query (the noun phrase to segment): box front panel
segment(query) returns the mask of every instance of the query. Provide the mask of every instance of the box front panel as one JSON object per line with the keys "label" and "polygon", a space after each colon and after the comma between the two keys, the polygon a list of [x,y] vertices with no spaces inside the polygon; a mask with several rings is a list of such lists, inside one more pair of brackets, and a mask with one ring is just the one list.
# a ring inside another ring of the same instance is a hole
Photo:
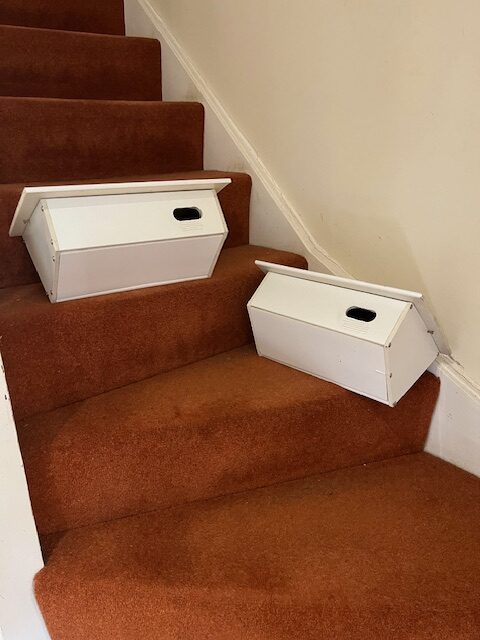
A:
{"label": "box front panel", "polygon": [[163,240],[170,240],[188,237],[207,236],[227,233],[224,218],[215,191],[187,191],[171,193],[123,194],[122,195],[63,198],[48,201],[52,222],[54,226],[60,250],[66,251]]}
{"label": "box front panel", "polygon": [[211,236],[209,237],[148,243],[61,253],[60,259],[57,297],[59,301],[111,292],[208,277],[215,263],[224,240],[224,236]]}
{"label": "box front panel", "polygon": [[381,346],[360,339],[255,308],[250,306],[249,311],[257,349],[259,354],[323,379],[334,382],[346,388],[386,403],[387,393],[384,352]]}
{"label": "box front panel", "polygon": [[[409,305],[404,302],[362,292],[269,272],[251,300],[252,305],[258,308],[347,334],[380,344],[385,344],[400,316]],[[367,321],[350,316],[350,310],[372,315]]]}

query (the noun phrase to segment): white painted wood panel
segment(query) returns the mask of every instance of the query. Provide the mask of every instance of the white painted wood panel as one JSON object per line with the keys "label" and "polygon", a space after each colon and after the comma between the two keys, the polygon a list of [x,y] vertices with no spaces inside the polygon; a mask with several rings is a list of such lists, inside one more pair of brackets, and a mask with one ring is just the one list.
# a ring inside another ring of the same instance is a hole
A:
{"label": "white painted wood panel", "polygon": [[390,405],[394,406],[437,356],[438,350],[430,331],[414,305],[402,298],[421,299],[421,294],[391,290],[374,285],[365,284],[274,264],[260,263],[260,268],[267,274],[248,304],[248,308],[257,349],[260,354]]}
{"label": "white painted wood panel", "polygon": [[54,285],[57,279],[57,257],[56,244],[54,230],[50,228],[47,218],[43,215],[41,202],[39,202],[30,218],[29,223],[25,228],[23,238],[33,263],[47,292],[53,291]]}
{"label": "white painted wood panel", "polygon": [[[67,251],[108,246],[149,242],[182,238],[186,236],[222,235],[226,232],[217,195],[210,191],[188,191],[186,192],[129,194],[67,198],[41,201],[48,204],[48,212],[56,233],[57,247],[59,251]],[[188,207],[197,208],[201,217],[197,220],[179,221],[174,216],[174,209]]]}
{"label": "white painted wood panel", "polygon": [[392,375],[388,379],[390,387],[390,396],[394,398],[401,398],[412,385],[412,379],[415,380],[421,376],[436,358],[438,354],[438,348],[432,339],[422,340],[417,338],[427,331],[425,325],[413,304],[397,327],[391,341],[391,346],[386,352],[389,370]]}
{"label": "white painted wood panel", "polygon": [[[182,181],[163,183],[146,183],[145,191],[141,191],[141,183],[135,183],[137,192],[129,193],[130,184],[114,185],[116,193],[110,194],[111,185],[86,186],[84,196],[80,185],[70,190],[75,196],[65,197],[66,187],[56,189],[54,198],[43,198],[36,202],[30,190],[17,208],[18,225],[23,224],[23,237],[50,300],[56,302],[207,277],[211,276],[228,231],[217,194],[219,189],[229,183],[231,179],[224,179],[215,184],[208,180],[189,181],[185,191],[181,191]],[[37,197],[50,189],[41,187],[33,194]],[[28,212],[28,206],[35,206],[33,212]],[[91,195],[92,190],[103,195]],[[167,191],[173,185],[175,191]],[[159,190],[152,192],[153,185]]]}
{"label": "white painted wood panel", "polygon": [[[362,339],[381,345],[385,344],[399,317],[409,305],[405,302],[329,285],[322,285],[306,279],[288,277],[269,271],[251,301],[252,306],[260,305],[263,309],[321,327],[350,335],[360,335]],[[347,317],[346,313],[348,309],[355,306],[361,307],[375,312],[377,316],[373,322],[360,322]]]}
{"label": "white painted wood panel", "polygon": [[[84,251],[60,252],[57,291],[57,299],[62,301],[108,293],[147,287],[197,279],[207,278],[211,275],[212,265],[216,261],[211,258],[219,254],[224,239],[217,235],[204,238],[188,238],[181,240],[115,246],[98,249],[89,249],[87,258]],[[122,275],[119,281],[119,274],[120,269]]]}
{"label": "white painted wood panel", "polygon": [[218,193],[226,186],[231,183],[231,179],[227,178],[218,179],[157,181],[143,181],[135,182],[68,185],[25,187],[19,200],[9,232],[9,236],[21,236],[28,221],[39,201],[43,199],[49,199],[115,195],[124,194],[151,193],[206,190]]}
{"label": "white painted wood panel", "polygon": [[7,388],[2,362],[0,356],[0,625],[3,635],[3,640],[48,640],[48,635],[33,595],[33,577],[43,566],[43,562],[37,533],[31,508],[28,490]]}
{"label": "white painted wood panel", "polygon": [[265,273],[276,273],[314,282],[325,284],[384,297],[391,299],[412,303],[417,310],[436,343],[440,352],[448,354],[448,347],[441,331],[432,313],[426,304],[423,295],[419,292],[411,291],[339,276],[261,261],[256,261],[257,266]]}
{"label": "white painted wood panel", "polygon": [[256,347],[259,354],[328,381],[333,382],[353,391],[359,391],[359,375],[361,371],[361,394],[384,403],[388,402],[383,347],[346,335],[252,307],[248,310],[254,327]]}

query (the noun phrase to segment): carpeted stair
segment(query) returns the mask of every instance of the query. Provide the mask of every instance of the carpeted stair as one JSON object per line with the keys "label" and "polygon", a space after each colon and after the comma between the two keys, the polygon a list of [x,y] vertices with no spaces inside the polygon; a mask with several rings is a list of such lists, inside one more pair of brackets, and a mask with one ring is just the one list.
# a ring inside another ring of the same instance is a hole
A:
{"label": "carpeted stair", "polygon": [[142,381],[20,422],[19,434],[38,527],[42,533],[51,533],[166,507],[176,504],[280,482],[312,474],[422,450],[437,390],[436,380],[426,375],[399,405],[393,425],[390,407],[373,405],[371,401],[336,386],[323,384],[314,378],[258,357],[250,345]]}
{"label": "carpeted stair", "polygon": [[85,32],[107,34],[124,35],[124,15],[123,0],[3,0],[0,4],[0,24]]}
{"label": "carpeted stair", "polygon": [[203,107],[197,103],[178,103],[155,101],[135,101],[0,97],[0,148],[9,150],[8,157],[2,156],[0,167],[0,181],[4,183],[86,180],[94,177],[106,180],[112,176],[122,176],[199,170],[203,168]]}
{"label": "carpeted stair", "polygon": [[257,258],[282,262],[297,266],[304,264],[301,258],[283,252],[247,246],[223,250],[212,278],[157,288],[150,288],[53,305],[48,300],[40,284],[0,289],[0,332],[3,358],[8,372],[9,387],[16,416],[20,418],[80,400],[243,345],[252,339],[245,305],[262,279],[254,263]]}
{"label": "carpeted stair", "polygon": [[[262,278],[255,258],[304,268],[304,258],[284,251],[248,245],[251,180],[246,174],[203,170],[203,108],[197,103],[162,103],[159,44],[152,40],[125,37],[122,0],[3,0],[0,9],[0,47],[0,340],[35,517],[48,564],[36,579],[35,593],[53,640],[319,640],[324,639],[475,640],[480,620],[479,482],[475,479],[422,453],[438,391],[438,381],[427,373],[394,409],[256,356],[245,305]],[[50,305],[21,240],[8,237],[8,228],[24,185],[224,177],[233,181],[220,195],[230,233],[212,278]]]}
{"label": "carpeted stair", "polygon": [[159,43],[153,40],[96,34],[0,25],[0,96],[22,96],[52,98],[76,98],[118,100],[161,100],[161,69]]}
{"label": "carpeted stair", "polygon": [[47,566],[36,579],[37,597],[54,639],[237,640],[477,640],[480,633],[480,534],[480,482],[471,476],[423,453],[227,496],[70,531],[60,538]]}

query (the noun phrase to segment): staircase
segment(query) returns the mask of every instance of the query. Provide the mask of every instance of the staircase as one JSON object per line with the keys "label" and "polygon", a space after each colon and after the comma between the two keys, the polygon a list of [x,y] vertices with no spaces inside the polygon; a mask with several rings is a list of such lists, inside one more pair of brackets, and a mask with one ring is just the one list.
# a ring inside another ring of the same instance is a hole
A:
{"label": "staircase", "polygon": [[[35,594],[53,640],[235,640],[478,639],[480,624],[480,486],[478,480],[422,452],[438,390],[437,380],[426,373],[394,410],[330,384],[256,356],[245,306],[262,278],[255,259],[306,267],[302,256],[248,244],[251,179],[245,174],[202,169],[204,118],[201,104],[162,102],[160,51],[157,41],[124,37],[122,0],[2,0],[0,14],[0,340],[34,512],[47,564],[35,580]],[[233,182],[219,194],[230,233],[212,278],[51,305],[20,239],[8,237],[8,228],[24,185],[229,177]]]}

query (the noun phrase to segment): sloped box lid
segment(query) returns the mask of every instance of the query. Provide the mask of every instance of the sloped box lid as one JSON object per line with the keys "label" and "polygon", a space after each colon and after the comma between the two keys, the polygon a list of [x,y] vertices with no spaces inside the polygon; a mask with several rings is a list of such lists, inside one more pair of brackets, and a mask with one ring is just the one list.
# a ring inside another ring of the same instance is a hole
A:
{"label": "sloped box lid", "polygon": [[9,231],[9,236],[22,236],[29,221],[39,201],[44,200],[79,198],[136,194],[153,194],[196,191],[213,191],[218,192],[231,183],[231,179],[199,180],[152,181],[140,182],[93,184],[53,186],[25,187],[18,203]]}

